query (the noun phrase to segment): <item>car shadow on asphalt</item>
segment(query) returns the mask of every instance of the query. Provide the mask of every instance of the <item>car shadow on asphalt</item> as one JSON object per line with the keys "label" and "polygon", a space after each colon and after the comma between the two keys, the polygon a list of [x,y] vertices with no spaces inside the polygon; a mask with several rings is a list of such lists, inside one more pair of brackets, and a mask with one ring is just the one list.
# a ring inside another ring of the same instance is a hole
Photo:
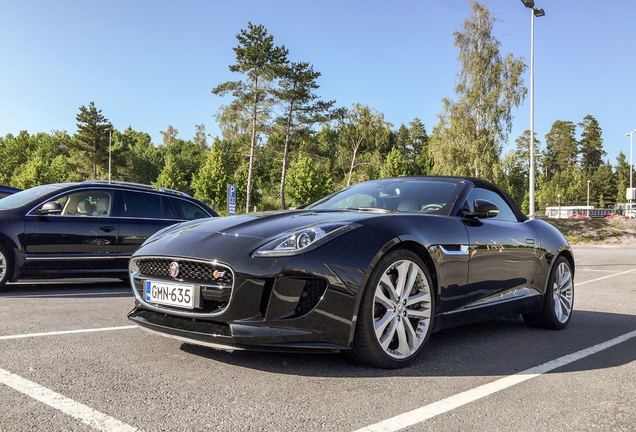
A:
{"label": "car shadow on asphalt", "polygon": [[[350,363],[344,354],[308,354],[248,351],[225,351],[186,343],[181,346],[182,351],[215,361],[241,367],[274,373],[304,376],[343,378],[359,377],[363,378],[402,377],[420,377],[503,376],[512,375],[607,341],[636,330],[636,316],[619,314],[576,310],[567,329],[560,331],[540,329],[528,327],[520,316],[511,317],[448,329],[433,334],[422,354],[412,366],[396,370],[386,370]],[[577,361],[554,372],[602,369],[623,365],[636,360],[636,337],[607,350]]]}

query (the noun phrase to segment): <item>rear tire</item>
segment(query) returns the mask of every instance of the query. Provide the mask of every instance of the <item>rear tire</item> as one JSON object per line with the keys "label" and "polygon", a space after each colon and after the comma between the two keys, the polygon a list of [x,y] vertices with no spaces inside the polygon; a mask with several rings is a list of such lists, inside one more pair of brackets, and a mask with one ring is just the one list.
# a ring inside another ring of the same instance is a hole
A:
{"label": "rear tire", "polygon": [[523,314],[524,321],[530,326],[557,330],[564,329],[570,322],[573,310],[574,296],[574,289],[573,276],[570,263],[567,259],[561,256],[556,261],[551,271],[545,295],[541,312],[528,314]]}
{"label": "rear tire", "polygon": [[402,249],[387,253],[377,264],[363,292],[356,327],[352,348],[348,355],[355,361],[386,369],[394,369],[404,367],[413,363],[421,353],[432,331],[434,318],[434,296],[430,274],[425,264],[415,253]]}
{"label": "rear tire", "polygon": [[12,258],[8,251],[2,246],[0,246],[0,289],[2,289],[5,285],[8,280],[10,275],[10,271],[12,267]]}

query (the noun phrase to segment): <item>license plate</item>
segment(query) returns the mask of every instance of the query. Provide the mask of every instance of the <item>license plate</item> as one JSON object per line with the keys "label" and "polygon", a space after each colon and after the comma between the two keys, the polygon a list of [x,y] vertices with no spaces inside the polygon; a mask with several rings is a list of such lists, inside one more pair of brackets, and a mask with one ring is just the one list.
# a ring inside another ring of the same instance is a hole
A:
{"label": "license plate", "polygon": [[147,280],[145,288],[145,300],[150,302],[173,306],[192,309],[194,308],[195,289],[193,285],[184,285],[167,283]]}

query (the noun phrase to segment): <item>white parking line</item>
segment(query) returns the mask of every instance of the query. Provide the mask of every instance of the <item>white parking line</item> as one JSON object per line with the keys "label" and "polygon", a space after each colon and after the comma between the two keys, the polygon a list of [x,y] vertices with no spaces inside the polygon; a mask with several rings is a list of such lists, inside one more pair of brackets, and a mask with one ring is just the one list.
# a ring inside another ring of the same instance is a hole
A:
{"label": "white parking line", "polygon": [[104,328],[84,329],[76,330],[60,331],[41,333],[35,333],[18,335],[14,335],[0,336],[0,340],[5,340],[26,338],[48,336],[63,335],[67,334],[84,333],[110,331],[130,329],[137,328],[137,325],[129,325],[131,326],[112,327]]}
{"label": "white parking line", "polygon": [[538,366],[461,393],[372,425],[359,429],[354,432],[394,432],[419,423],[490,395],[525,381],[536,377],[619,344],[636,337],[636,331],[632,331],[611,340],[543,364]]}
{"label": "white parking line", "polygon": [[33,382],[0,368],[0,383],[1,383],[66,414],[99,431],[126,432],[136,431],[137,429],[127,424],[102,413]]}
{"label": "white parking line", "polygon": [[578,283],[575,283],[575,287],[598,281],[601,280],[613,277],[622,275],[636,271],[636,268],[630,270],[606,276],[601,277],[594,279]]}

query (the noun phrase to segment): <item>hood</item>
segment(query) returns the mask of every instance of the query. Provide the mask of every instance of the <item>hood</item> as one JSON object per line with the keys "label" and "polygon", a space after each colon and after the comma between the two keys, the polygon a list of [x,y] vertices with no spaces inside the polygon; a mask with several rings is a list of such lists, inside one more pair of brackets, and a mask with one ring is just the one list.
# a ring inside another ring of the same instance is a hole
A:
{"label": "hood", "polygon": [[268,212],[236,216],[201,219],[181,223],[167,228],[156,233],[145,242],[135,255],[164,255],[168,250],[172,254],[184,256],[210,256],[210,250],[215,249],[215,256],[221,251],[254,249],[285,233],[306,227],[329,222],[358,222],[362,220],[377,217],[378,213],[370,213],[342,210],[333,211],[323,210],[313,210],[299,211],[290,211]]}
{"label": "hood", "polygon": [[212,218],[188,222],[177,225],[161,234],[165,235],[185,230],[194,234],[220,234],[261,239],[266,239],[277,236],[286,232],[327,222],[358,222],[363,219],[377,217],[378,213],[366,213],[348,210],[296,210],[294,211],[286,211],[255,213],[246,215]]}

